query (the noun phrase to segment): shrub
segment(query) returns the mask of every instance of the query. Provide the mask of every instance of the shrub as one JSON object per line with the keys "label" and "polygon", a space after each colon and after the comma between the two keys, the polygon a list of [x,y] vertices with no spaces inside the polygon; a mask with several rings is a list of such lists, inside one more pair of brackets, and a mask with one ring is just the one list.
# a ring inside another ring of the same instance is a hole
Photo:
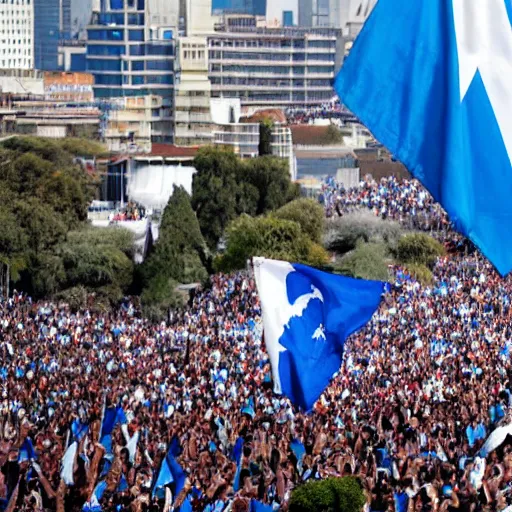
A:
{"label": "shrub", "polygon": [[343,274],[351,277],[364,279],[385,281],[389,281],[389,272],[388,268],[389,258],[389,253],[386,245],[381,243],[359,243],[355,250],[343,257],[339,266],[339,271]]}
{"label": "shrub", "polygon": [[295,489],[292,494],[289,509],[290,512],[362,512],[366,499],[360,483],[358,479],[354,477],[345,477],[343,478],[330,478],[326,480],[309,482]]}
{"label": "shrub", "polygon": [[344,254],[354,249],[359,241],[368,242],[383,242],[393,249],[397,246],[399,240],[402,235],[402,229],[398,222],[388,220],[384,220],[367,210],[360,210],[353,213],[347,214],[342,217],[331,219],[327,221],[326,230],[324,238],[324,244],[328,250],[333,251],[339,254]]}
{"label": "shrub", "polygon": [[227,231],[227,244],[225,253],[222,258],[217,260],[217,270],[230,271],[245,268],[247,261],[251,258],[257,256],[321,266],[327,262],[328,256],[324,249],[316,245],[301,231],[301,227],[295,222],[276,218],[272,216],[251,218],[247,215],[243,215],[230,224]]}
{"label": "shrub", "polygon": [[433,273],[428,267],[424,265],[411,263],[406,265],[406,271],[419,282],[423,285],[427,286],[433,284]]}
{"label": "shrub", "polygon": [[325,218],[323,207],[317,201],[304,198],[300,198],[289,203],[277,210],[274,214],[275,217],[282,219],[293,221],[299,224],[303,232],[314,242],[321,243],[324,228]]}
{"label": "shrub", "polygon": [[149,284],[142,293],[141,298],[142,311],[145,317],[151,321],[158,322],[166,319],[169,309],[183,306],[185,302],[185,296],[177,290],[177,282],[163,276],[156,276],[151,280]]}
{"label": "shrub", "polygon": [[444,246],[436,240],[427,234],[421,233],[414,233],[403,236],[399,241],[395,251],[395,256],[398,261],[406,265],[411,264],[424,265],[429,268],[433,267],[438,257],[445,254]]}

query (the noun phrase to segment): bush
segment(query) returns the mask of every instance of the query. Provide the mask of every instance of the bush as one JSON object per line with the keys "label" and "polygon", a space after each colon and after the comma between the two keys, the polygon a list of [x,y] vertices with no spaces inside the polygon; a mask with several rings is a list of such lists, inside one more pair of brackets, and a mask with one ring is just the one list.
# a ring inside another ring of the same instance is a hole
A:
{"label": "bush", "polygon": [[77,286],[62,291],[57,294],[56,298],[69,305],[69,306],[73,311],[77,311],[87,306],[88,294],[87,290],[82,286]]}
{"label": "bush", "polygon": [[433,282],[433,273],[429,268],[424,265],[411,263],[407,265],[405,270],[420,283],[425,286],[431,285]]}
{"label": "bush", "polygon": [[413,233],[402,237],[399,241],[395,251],[395,256],[398,262],[408,265],[412,264],[423,265],[429,268],[433,268],[437,258],[445,254],[445,250],[441,243],[425,233]]}
{"label": "bush", "polygon": [[324,238],[324,244],[328,250],[333,251],[339,254],[344,254],[354,249],[359,241],[368,242],[386,243],[391,249],[395,249],[403,232],[399,223],[389,220],[384,220],[367,210],[360,210],[341,217],[327,220],[326,231]]}
{"label": "bush", "polygon": [[307,264],[321,266],[327,262],[327,254],[323,248],[314,245],[312,241],[301,231],[300,225],[295,222],[276,218],[272,216],[254,218],[244,215],[231,223],[227,231],[227,244],[225,254],[217,262],[217,270],[228,272],[234,270],[245,268],[248,259],[256,256]]}
{"label": "bush", "polygon": [[351,277],[371,280],[388,281],[390,276],[388,266],[390,256],[386,245],[381,243],[359,243],[355,250],[346,255],[341,261],[339,267],[339,271],[343,274]]}
{"label": "bush", "polygon": [[321,242],[324,229],[325,217],[324,209],[317,201],[304,198],[300,198],[289,203],[277,210],[274,214],[275,217],[296,222],[300,225],[302,232],[306,234],[313,242],[319,243]]}
{"label": "bush", "polygon": [[167,315],[170,308],[175,308],[183,306],[185,302],[185,298],[183,294],[177,290],[177,284],[174,280],[160,276],[156,276],[144,290],[141,296],[142,314],[151,321],[158,322],[167,319]]}
{"label": "bush", "polygon": [[326,480],[309,482],[295,489],[292,493],[289,508],[289,512],[361,512],[366,501],[364,493],[360,483],[358,479],[354,477],[345,477],[341,478],[330,478]]}

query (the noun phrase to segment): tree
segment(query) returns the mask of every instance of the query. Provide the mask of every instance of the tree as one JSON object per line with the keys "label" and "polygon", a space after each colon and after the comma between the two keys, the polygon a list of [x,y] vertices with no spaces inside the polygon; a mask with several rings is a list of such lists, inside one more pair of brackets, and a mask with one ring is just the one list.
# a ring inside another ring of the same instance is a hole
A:
{"label": "tree", "polygon": [[210,148],[203,148],[197,154],[194,161],[194,166],[198,172],[193,177],[192,200],[192,205],[197,215],[202,234],[211,249],[215,249],[228,223],[237,216],[237,204],[238,184],[236,179],[239,160],[233,152],[226,149]]}
{"label": "tree", "polygon": [[260,215],[277,209],[298,196],[298,189],[290,180],[288,165],[286,160],[268,156],[242,161],[231,150],[215,148],[203,148],[198,153],[193,164],[197,171],[193,179],[192,205],[197,214],[201,230],[209,247],[215,250],[228,224],[241,214]]}
{"label": "tree", "polygon": [[295,262],[300,262],[319,266],[325,264],[327,260],[327,254],[320,246],[316,245],[302,232],[299,224],[288,220],[280,219],[271,216],[254,218],[243,215],[230,224],[227,231],[227,245],[225,253],[217,262],[217,270],[229,271],[244,268],[248,260],[253,257],[258,256]]}
{"label": "tree", "polygon": [[289,506],[289,512],[362,512],[366,500],[362,486],[358,479],[354,477],[344,477],[342,478],[330,478],[320,481],[311,481],[296,488],[292,493]]}
{"label": "tree", "polygon": [[381,243],[359,243],[354,251],[347,254],[341,261],[339,267],[339,271],[343,274],[351,277],[364,279],[385,281],[389,281],[389,274],[388,265],[390,262],[390,257],[388,249],[386,245]]}
{"label": "tree", "polygon": [[400,263],[409,264],[423,265],[429,268],[433,267],[439,257],[443,256],[445,253],[444,247],[436,240],[430,236],[424,233],[412,233],[404,236],[399,240],[398,245],[395,251],[395,257]]}
{"label": "tree", "polygon": [[265,118],[260,123],[260,135],[259,152],[259,156],[272,155],[272,135],[273,123],[271,119]]}
{"label": "tree", "polygon": [[158,277],[166,281],[172,279],[178,282],[188,282],[190,278],[201,280],[206,279],[207,273],[203,263],[206,257],[206,245],[200,229],[198,220],[191,206],[190,197],[183,187],[175,187],[173,193],[163,213],[158,240],[152,251],[142,265],[141,270],[144,287],[148,286],[151,281]]}
{"label": "tree", "polygon": [[255,187],[259,192],[259,196],[256,213],[258,216],[278,209],[283,206],[288,202],[296,198],[297,189],[293,185],[290,178],[288,162],[284,159],[268,156],[251,159],[243,162],[238,174],[238,183],[248,183]]}
{"label": "tree", "polygon": [[274,213],[275,217],[296,222],[301,226],[301,230],[313,241],[317,243],[321,243],[324,230],[325,218],[324,208],[317,201],[304,198],[292,201],[279,209]]}
{"label": "tree", "polygon": [[169,309],[183,306],[185,302],[184,296],[177,290],[177,282],[171,279],[167,279],[157,276],[149,282],[148,286],[144,290],[141,295],[142,312],[146,318],[152,321],[159,322],[166,319]]}

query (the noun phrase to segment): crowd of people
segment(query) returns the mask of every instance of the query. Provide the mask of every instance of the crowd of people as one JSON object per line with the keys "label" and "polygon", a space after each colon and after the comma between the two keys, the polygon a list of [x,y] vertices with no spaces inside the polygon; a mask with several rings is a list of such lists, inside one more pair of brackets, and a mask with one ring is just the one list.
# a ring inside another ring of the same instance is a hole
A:
{"label": "crowd of people", "polygon": [[286,110],[285,113],[288,124],[295,125],[313,124],[318,120],[330,120],[331,122],[335,120],[344,120],[354,122],[356,119],[353,114],[348,111],[340,102],[338,98],[337,98],[318,106],[305,108],[291,108]]}
{"label": "crowd of people", "polygon": [[[272,391],[270,364],[263,344],[259,300],[251,273],[212,276],[210,286],[197,291],[186,308],[171,313],[167,321],[156,325],[145,320],[129,300],[114,312],[102,313],[86,310],[74,312],[62,304],[35,303],[19,292],[0,304],[0,508],[9,511],[164,511],[250,512],[252,503],[286,511],[292,490],[303,482],[333,476],[355,475],[363,485],[369,512],[505,511],[512,501],[512,446],[507,439],[492,450],[482,449],[489,434],[512,420],[512,279],[501,279],[487,261],[476,252],[451,254],[438,260],[432,286],[422,286],[400,268],[391,268],[394,284],[369,324],[345,343],[345,362],[310,414],[303,413]],[[447,218],[416,182],[389,179],[378,183],[367,181],[348,192],[331,180],[322,191],[327,212],[342,214],[356,207],[368,207],[380,215],[398,219],[423,212],[433,225]],[[169,459],[174,464],[173,481],[161,477]]]}
{"label": "crowd of people", "polygon": [[442,231],[451,226],[446,215],[442,208],[422,186],[417,180],[400,180],[393,176],[376,181],[371,176],[361,180],[357,187],[345,188],[343,184],[328,176],[322,185],[320,193],[320,201],[325,207],[327,217],[340,216],[361,208],[365,208],[370,210],[380,217],[398,221],[416,229]]}
{"label": "crowd of people", "polygon": [[146,216],[146,210],[144,207],[137,204],[133,202],[129,202],[125,207],[119,210],[112,213],[109,218],[110,223],[113,223],[129,221],[136,221],[143,220]]}

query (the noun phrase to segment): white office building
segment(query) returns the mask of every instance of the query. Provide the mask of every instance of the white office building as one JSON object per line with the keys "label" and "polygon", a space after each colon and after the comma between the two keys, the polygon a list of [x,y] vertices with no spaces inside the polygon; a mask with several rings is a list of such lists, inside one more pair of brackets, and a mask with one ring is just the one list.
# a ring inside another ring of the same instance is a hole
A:
{"label": "white office building", "polygon": [[283,27],[272,29],[258,27],[255,17],[227,16],[219,31],[209,36],[209,75],[212,85],[212,98],[239,98],[243,107],[272,107],[281,108],[305,106],[318,106],[332,99],[334,95],[332,84],[339,65],[337,47],[341,39],[341,31],[327,28],[314,28],[308,29]]}
{"label": "white office building", "polygon": [[33,0],[1,0],[0,5],[0,68],[5,69],[33,69],[34,65],[34,19]]}

